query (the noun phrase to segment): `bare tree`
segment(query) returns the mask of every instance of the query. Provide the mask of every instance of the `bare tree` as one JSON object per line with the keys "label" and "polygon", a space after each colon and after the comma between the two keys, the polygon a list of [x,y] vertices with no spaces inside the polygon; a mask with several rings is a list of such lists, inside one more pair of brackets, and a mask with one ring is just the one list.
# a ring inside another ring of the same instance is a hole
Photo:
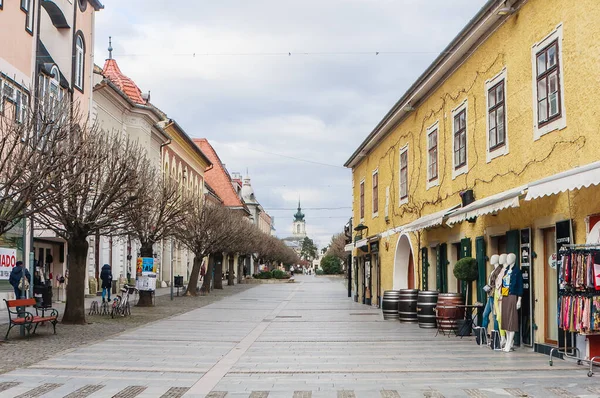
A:
{"label": "bare tree", "polygon": [[195,256],[186,294],[194,296],[197,295],[197,285],[203,258],[209,257],[208,265],[202,288],[203,292],[209,292],[211,283],[214,264],[214,255],[220,253],[223,246],[223,241],[227,241],[231,236],[231,229],[228,227],[231,221],[231,212],[223,206],[210,203],[198,201],[191,206],[186,216],[177,229],[176,234],[177,238],[182,242],[193,252]]}
{"label": "bare tree", "polygon": [[143,173],[139,171],[149,167],[143,151],[135,144],[121,136],[102,131],[96,126],[77,125],[76,119],[72,119],[73,133],[61,152],[70,160],[66,166],[55,170],[47,176],[52,188],[47,193],[41,194],[38,200],[43,210],[35,216],[38,223],[43,227],[53,231],[68,242],[69,282],[67,286],[67,302],[62,322],[81,324],[85,323],[85,312],[84,301],[86,266],[88,250],[88,236],[95,234],[109,235],[120,232],[127,223],[127,211],[135,200],[136,189],[139,185],[137,181]]}
{"label": "bare tree", "polygon": [[43,193],[48,203],[52,198],[52,194],[56,193],[53,189],[52,179],[48,177],[71,161],[69,154],[61,151],[73,128],[68,115],[69,108],[64,104],[57,104],[50,112],[46,112],[45,108],[39,107],[29,113],[24,107],[26,101],[23,97],[19,106],[14,106],[10,110],[10,103],[5,102],[4,111],[0,118],[0,235],[4,234],[25,218],[37,213],[46,204],[37,200]]}
{"label": "bare tree", "polygon": [[[186,194],[186,188],[181,186],[174,180],[162,177],[156,168],[149,168],[140,171],[137,181],[139,185],[136,189],[134,197],[126,211],[127,225],[127,231],[135,237],[140,243],[140,257],[154,257],[154,245],[161,240],[171,237],[175,234],[175,228],[182,223],[192,199],[191,194]],[[137,306],[153,306],[151,291],[140,291],[140,296]],[[200,200],[196,196],[195,200]]]}
{"label": "bare tree", "polygon": [[326,253],[328,255],[332,255],[338,258],[345,263],[346,257],[345,247],[346,243],[346,238],[343,233],[339,233],[332,236],[330,244]]}

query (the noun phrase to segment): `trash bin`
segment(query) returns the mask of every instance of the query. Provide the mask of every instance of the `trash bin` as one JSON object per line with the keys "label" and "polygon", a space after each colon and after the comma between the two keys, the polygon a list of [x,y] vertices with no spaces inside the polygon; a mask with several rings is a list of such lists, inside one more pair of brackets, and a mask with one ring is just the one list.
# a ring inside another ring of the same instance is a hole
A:
{"label": "trash bin", "polygon": [[183,276],[174,276],[174,287],[181,288],[183,287]]}
{"label": "trash bin", "polygon": [[34,297],[36,300],[38,307],[48,308],[52,308],[52,289],[51,285],[34,285]]}

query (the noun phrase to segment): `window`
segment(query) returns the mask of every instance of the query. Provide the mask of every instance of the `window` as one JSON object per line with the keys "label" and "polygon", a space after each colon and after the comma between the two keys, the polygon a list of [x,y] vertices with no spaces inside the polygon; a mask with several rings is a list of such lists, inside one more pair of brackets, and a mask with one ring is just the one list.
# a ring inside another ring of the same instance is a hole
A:
{"label": "window", "polygon": [[534,137],[535,141],[545,134],[557,130],[566,128],[566,115],[564,95],[564,86],[561,81],[564,74],[562,60],[562,49],[563,35],[562,24],[558,24],[557,28],[539,42],[532,46],[532,72],[534,123]]}
{"label": "window", "polygon": [[28,98],[27,94],[23,93],[20,91],[16,91],[15,108],[15,120],[19,123],[23,123],[26,119],[27,112]]}
{"label": "window", "polygon": [[466,155],[466,109],[463,109],[454,116],[454,168],[459,169],[466,165],[467,160]]}
{"label": "window", "polygon": [[406,203],[408,198],[408,147],[404,147],[400,153],[400,195],[400,204]]}
{"label": "window", "polygon": [[84,57],[85,54],[83,38],[79,33],[76,38],[75,55],[75,80],[74,85],[82,91],[83,91],[84,75],[84,68],[85,64]]}
{"label": "window", "polygon": [[53,66],[51,70],[51,76],[41,74],[39,78],[40,82],[40,96],[43,100],[45,113],[53,118],[63,111],[61,111],[63,98],[66,94],[64,89],[61,88],[59,83],[60,73],[57,66]]}
{"label": "window", "polygon": [[431,182],[437,180],[438,176],[438,132],[437,128],[432,131],[428,133],[428,181]]}
{"label": "window", "polygon": [[364,218],[364,179],[360,184],[360,219],[363,220]]}
{"label": "window", "polygon": [[21,2],[20,6],[22,11],[25,12],[26,16],[25,24],[25,28],[28,33],[33,34],[33,24],[34,20],[33,15],[33,11],[31,5],[31,0],[21,0]]}
{"label": "window", "polygon": [[378,172],[377,170],[373,172],[372,179],[373,195],[372,193],[373,207],[373,217],[377,216],[378,212]]}
{"label": "window", "polygon": [[504,145],[505,145],[505,104],[504,81],[501,81],[490,89],[488,92],[488,128],[489,150],[492,151]]}
{"label": "window", "polygon": [[560,84],[558,49],[558,42],[554,41],[536,55],[537,81],[538,124],[542,126],[559,117],[561,112],[560,103],[560,92],[559,88]]}

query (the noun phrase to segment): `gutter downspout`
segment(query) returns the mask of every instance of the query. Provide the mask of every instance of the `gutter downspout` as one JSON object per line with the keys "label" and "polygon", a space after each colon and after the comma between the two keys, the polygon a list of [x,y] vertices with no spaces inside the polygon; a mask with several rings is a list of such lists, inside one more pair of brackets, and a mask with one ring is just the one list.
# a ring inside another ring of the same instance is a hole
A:
{"label": "gutter downspout", "polygon": [[[168,137],[167,141],[164,141],[160,146],[161,162],[160,169],[162,173],[163,179],[163,184],[165,180],[165,173],[163,168],[165,163],[165,154],[163,148],[167,147],[172,143],[172,139],[166,134],[163,129],[159,127],[160,130]],[[162,282],[164,279],[164,249],[165,245],[164,243],[164,239],[161,239],[161,255],[160,274],[161,272],[160,278]],[[170,297],[173,301],[173,278],[172,265],[173,253],[171,252],[171,258],[170,293]],[[171,243],[171,251],[173,245]]]}

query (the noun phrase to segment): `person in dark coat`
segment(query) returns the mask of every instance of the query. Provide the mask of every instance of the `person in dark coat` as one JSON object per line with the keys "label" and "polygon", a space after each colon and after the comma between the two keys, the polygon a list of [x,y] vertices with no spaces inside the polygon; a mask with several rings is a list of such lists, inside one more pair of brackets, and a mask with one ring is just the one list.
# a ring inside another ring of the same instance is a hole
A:
{"label": "person in dark coat", "polygon": [[23,265],[23,261],[17,261],[15,266],[12,270],[9,277],[9,283],[13,286],[15,294],[16,299],[22,298],[26,296],[26,291],[21,292],[19,286],[21,279],[25,276],[28,282],[31,282],[31,276],[29,272]]}
{"label": "person in dark coat", "polygon": [[110,293],[112,285],[112,274],[111,270],[110,265],[104,264],[101,271],[100,278],[102,282],[101,286],[102,288],[102,301],[105,302],[105,297],[107,293],[109,303],[111,299],[110,297]]}

